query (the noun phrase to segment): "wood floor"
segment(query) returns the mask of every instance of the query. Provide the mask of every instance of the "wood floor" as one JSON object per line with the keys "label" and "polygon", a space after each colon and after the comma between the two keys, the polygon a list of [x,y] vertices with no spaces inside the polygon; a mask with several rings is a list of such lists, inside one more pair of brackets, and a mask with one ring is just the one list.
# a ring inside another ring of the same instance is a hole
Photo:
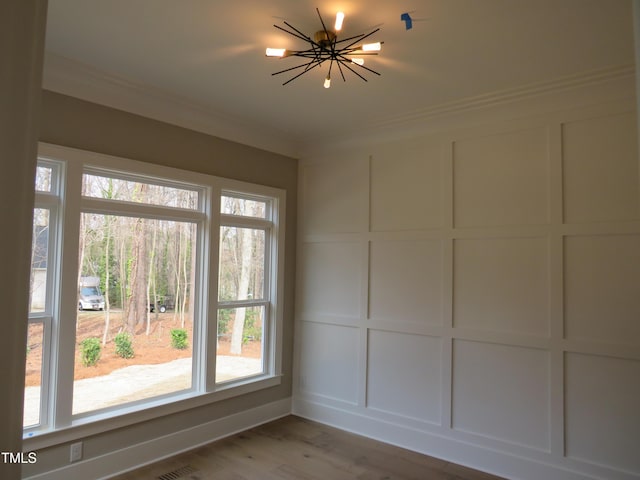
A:
{"label": "wood floor", "polygon": [[113,478],[112,480],[336,480],[498,480],[498,477],[355,435],[295,416],[288,416],[166,460]]}

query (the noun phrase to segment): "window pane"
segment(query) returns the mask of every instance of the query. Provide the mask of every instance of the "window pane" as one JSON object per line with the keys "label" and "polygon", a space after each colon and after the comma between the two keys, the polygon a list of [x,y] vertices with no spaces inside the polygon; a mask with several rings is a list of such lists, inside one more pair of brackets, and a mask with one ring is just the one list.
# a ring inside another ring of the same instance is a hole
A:
{"label": "window pane", "polygon": [[36,172],[35,187],[36,191],[51,192],[52,172],[52,167],[37,166]]}
{"label": "window pane", "polygon": [[192,387],[193,301],[193,270],[196,247],[196,224],[192,223],[83,213],[81,220],[80,256],[82,267],[79,287],[73,409],[76,414],[188,389]]}
{"label": "window pane", "polygon": [[42,370],[43,336],[44,329],[42,323],[30,323],[28,329],[26,367],[23,424],[24,427],[33,426],[40,423],[40,406],[41,392]]}
{"label": "window pane", "polygon": [[218,344],[216,364],[216,382],[218,383],[246,377],[263,373],[263,330],[265,309],[262,305],[258,307],[222,309],[218,310]]}
{"label": "window pane", "polygon": [[49,209],[35,208],[33,220],[32,243],[31,269],[30,280],[30,312],[45,312],[47,292],[47,277],[49,242],[49,218],[50,214]]}
{"label": "window pane", "polygon": [[83,174],[82,196],[124,201],[196,210],[199,208],[197,191],[167,186],[88,174]]}
{"label": "window pane", "polygon": [[221,196],[221,213],[225,214],[261,218],[266,218],[267,204],[265,201],[261,201],[225,196]]}
{"label": "window pane", "polygon": [[265,230],[222,226],[221,230],[220,249],[219,300],[223,301],[257,299],[264,299],[265,260]]}

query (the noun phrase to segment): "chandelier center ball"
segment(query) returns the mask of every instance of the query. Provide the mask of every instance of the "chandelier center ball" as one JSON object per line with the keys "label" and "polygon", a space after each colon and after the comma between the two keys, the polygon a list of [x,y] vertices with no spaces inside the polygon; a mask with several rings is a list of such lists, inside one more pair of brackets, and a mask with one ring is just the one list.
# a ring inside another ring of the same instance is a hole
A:
{"label": "chandelier center ball", "polygon": [[336,33],[332,31],[321,30],[314,33],[314,41],[318,44],[323,48],[329,48],[333,42],[336,38]]}

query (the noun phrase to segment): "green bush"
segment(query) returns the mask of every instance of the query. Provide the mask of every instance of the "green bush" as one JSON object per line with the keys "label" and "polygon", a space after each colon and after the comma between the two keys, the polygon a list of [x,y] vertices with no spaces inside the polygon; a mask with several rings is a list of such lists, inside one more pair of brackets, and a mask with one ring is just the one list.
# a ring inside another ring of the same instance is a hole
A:
{"label": "green bush", "polygon": [[170,331],[171,337],[171,344],[173,348],[181,350],[188,348],[187,333],[186,329],[173,329]]}
{"label": "green bush", "polygon": [[247,309],[245,320],[243,336],[243,343],[245,345],[251,341],[260,341],[262,338],[262,330],[261,326],[257,325],[258,321],[258,315],[256,311],[252,309]]}
{"label": "green bush", "polygon": [[101,344],[99,338],[91,337],[86,339],[81,342],[81,359],[84,366],[91,366],[96,365],[100,357],[101,353]]}
{"label": "green bush", "polygon": [[218,323],[217,332],[219,336],[222,335],[227,334],[228,332],[229,323],[231,319],[231,309],[219,309],[218,312]]}
{"label": "green bush", "polygon": [[131,335],[126,332],[122,332],[117,334],[114,340],[116,346],[115,351],[116,355],[122,358],[129,359],[134,357],[134,351],[132,346],[132,342]]}

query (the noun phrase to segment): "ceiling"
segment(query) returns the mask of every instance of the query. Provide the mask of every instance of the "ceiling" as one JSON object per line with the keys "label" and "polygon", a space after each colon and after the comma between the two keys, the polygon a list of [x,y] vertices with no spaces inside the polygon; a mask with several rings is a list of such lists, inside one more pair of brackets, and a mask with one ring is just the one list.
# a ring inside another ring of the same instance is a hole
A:
{"label": "ceiling", "polygon": [[[232,1],[188,0],[49,0],[46,43],[45,88],[48,76],[63,59],[68,78],[74,64],[79,75],[87,72],[117,81],[139,92],[153,92],[153,99],[192,106],[230,126],[270,138],[297,145],[359,131],[454,102],[619,66],[634,64],[631,0],[328,0],[322,2],[303,0],[254,0]],[[382,29],[371,39],[385,42],[379,57],[366,57],[367,65],[380,72],[381,76],[366,73],[367,83],[347,71],[346,82],[334,74],[330,90],[322,87],[327,65],[315,69],[283,87],[289,75],[271,76],[273,72],[301,63],[299,58],[266,58],[265,46],[305,49],[305,43],[274,28],[286,21],[310,36],[321,26],[314,8],[318,7],[327,24],[333,24],[336,11],[346,12],[342,36],[357,35],[378,26]],[[400,18],[407,11],[414,20],[410,30]],[[120,107],[136,112],[136,102],[129,102],[130,107]],[[281,152],[290,153],[294,150],[282,147]],[[58,83],[53,89],[64,90]]]}

